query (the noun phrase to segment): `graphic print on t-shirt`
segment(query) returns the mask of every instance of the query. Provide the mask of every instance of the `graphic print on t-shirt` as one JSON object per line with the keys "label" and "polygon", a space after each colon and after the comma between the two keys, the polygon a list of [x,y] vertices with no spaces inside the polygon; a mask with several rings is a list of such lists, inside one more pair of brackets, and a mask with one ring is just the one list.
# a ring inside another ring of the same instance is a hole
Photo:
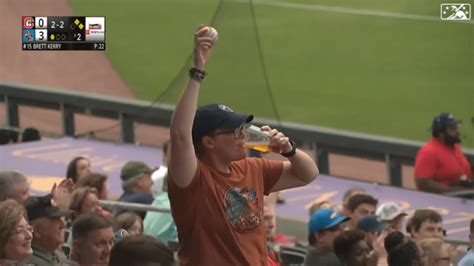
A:
{"label": "graphic print on t-shirt", "polygon": [[253,231],[261,223],[263,215],[262,209],[259,205],[258,198],[254,189],[246,187],[243,188],[231,187],[225,192],[225,206],[227,214],[229,221],[236,230],[241,233],[247,233]]}

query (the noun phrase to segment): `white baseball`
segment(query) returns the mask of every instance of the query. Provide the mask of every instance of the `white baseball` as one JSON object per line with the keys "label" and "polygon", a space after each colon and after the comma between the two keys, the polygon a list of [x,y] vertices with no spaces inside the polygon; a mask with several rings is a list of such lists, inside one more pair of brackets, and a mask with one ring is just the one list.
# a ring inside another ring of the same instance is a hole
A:
{"label": "white baseball", "polygon": [[208,30],[204,36],[204,37],[208,37],[211,38],[213,43],[217,41],[218,39],[218,33],[216,29],[212,27],[209,26],[205,28],[208,28]]}

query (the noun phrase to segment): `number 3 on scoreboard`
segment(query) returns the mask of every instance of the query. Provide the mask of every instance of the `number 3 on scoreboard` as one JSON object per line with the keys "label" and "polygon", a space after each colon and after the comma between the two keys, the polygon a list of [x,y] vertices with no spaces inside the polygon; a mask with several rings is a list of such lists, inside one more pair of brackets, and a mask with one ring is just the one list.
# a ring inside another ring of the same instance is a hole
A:
{"label": "number 3 on scoreboard", "polygon": [[36,29],[35,36],[35,41],[42,42],[46,42],[47,40],[47,30],[45,29]]}

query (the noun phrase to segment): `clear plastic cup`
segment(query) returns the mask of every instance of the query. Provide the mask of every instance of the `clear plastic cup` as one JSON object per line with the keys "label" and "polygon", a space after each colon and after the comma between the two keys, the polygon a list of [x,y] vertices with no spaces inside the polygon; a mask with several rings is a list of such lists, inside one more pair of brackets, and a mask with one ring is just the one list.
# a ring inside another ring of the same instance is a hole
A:
{"label": "clear plastic cup", "polygon": [[253,125],[249,125],[251,126],[246,127],[243,129],[244,137],[244,147],[250,149],[266,153],[270,151],[269,147],[270,143],[270,139],[268,134],[260,129],[261,128]]}

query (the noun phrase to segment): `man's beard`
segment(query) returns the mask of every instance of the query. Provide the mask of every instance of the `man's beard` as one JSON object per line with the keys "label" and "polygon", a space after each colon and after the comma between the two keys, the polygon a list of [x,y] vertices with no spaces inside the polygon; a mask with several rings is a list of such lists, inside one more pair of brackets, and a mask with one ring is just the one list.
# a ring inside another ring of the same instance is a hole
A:
{"label": "man's beard", "polygon": [[455,136],[452,136],[448,134],[445,134],[444,139],[445,143],[450,146],[454,146],[456,144],[461,142],[460,136],[459,135]]}

